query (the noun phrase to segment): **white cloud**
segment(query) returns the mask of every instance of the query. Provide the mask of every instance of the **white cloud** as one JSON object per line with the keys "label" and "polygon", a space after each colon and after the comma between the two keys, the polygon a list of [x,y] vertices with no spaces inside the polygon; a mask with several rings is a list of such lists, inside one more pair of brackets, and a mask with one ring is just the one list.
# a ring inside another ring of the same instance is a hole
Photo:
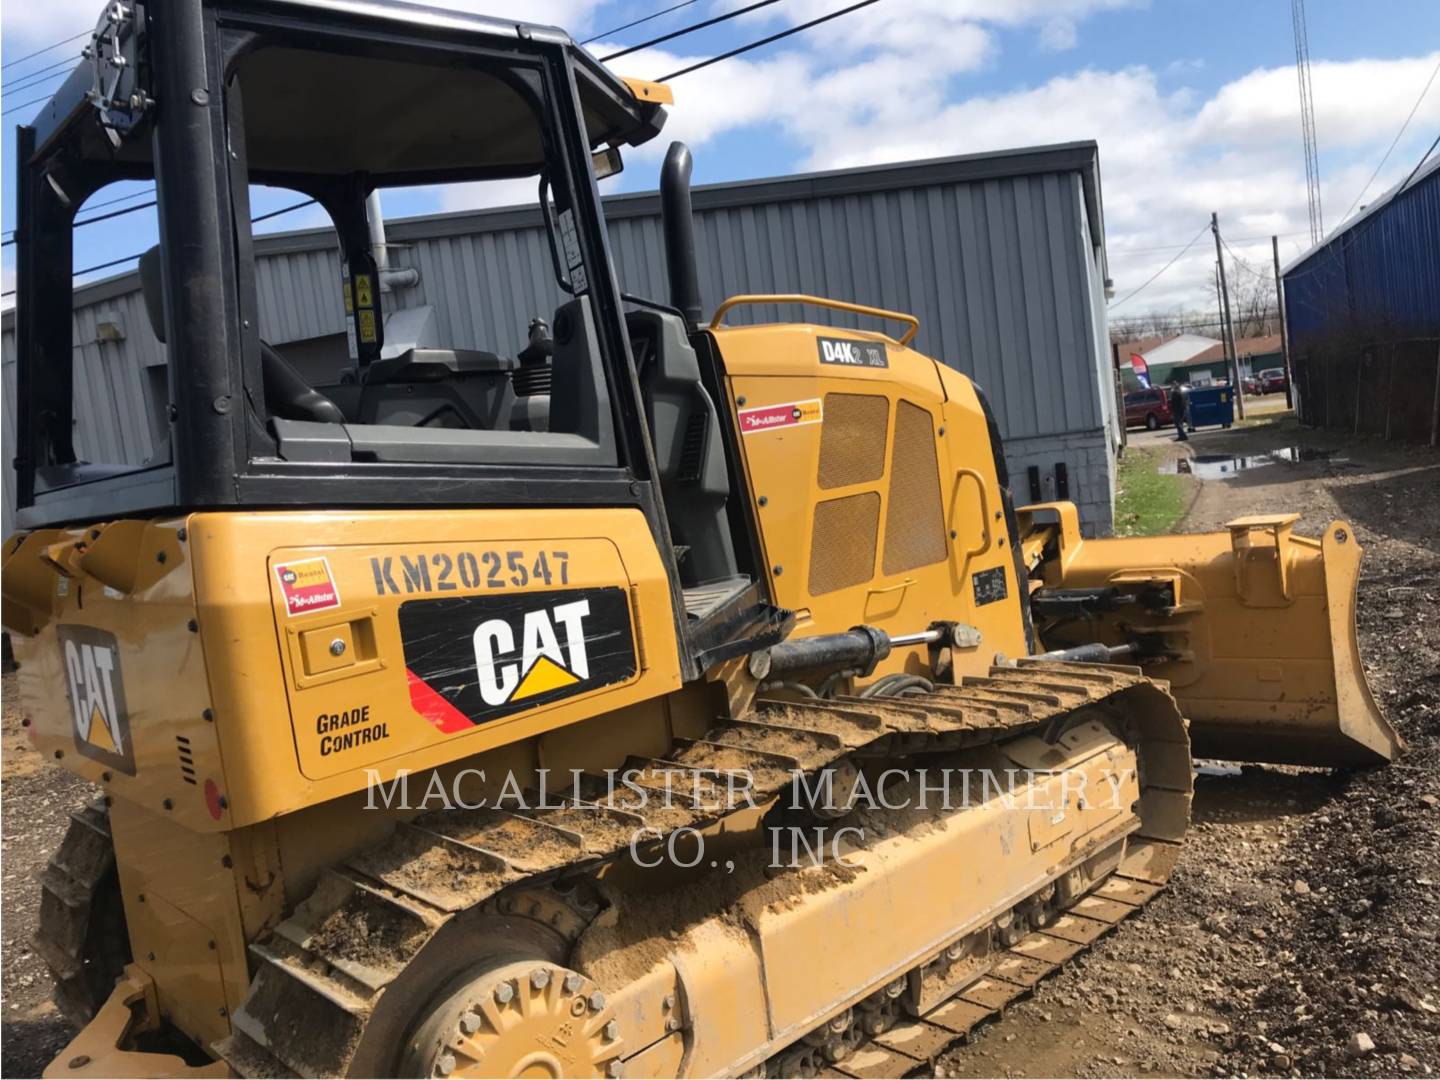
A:
{"label": "white cloud", "polygon": [[[884,51],[874,58],[814,80],[776,121],[806,152],[801,169],[840,168],[1085,139],[1099,143],[1111,273],[1122,296],[1160,269],[1217,211],[1232,250],[1261,270],[1270,266],[1270,234],[1282,235],[1282,262],[1308,243],[1308,216],[1293,68],[1255,72],[1222,87],[1206,101],[1183,89],[1168,90],[1147,66],[1115,71],[1082,70],[1035,86],[944,103],[944,87],[921,75],[908,82],[907,94],[877,101],[873,85],[894,84],[904,66]],[[1322,200],[1331,229],[1360,191],[1421,90],[1440,53],[1426,57],[1315,64],[1317,123],[1322,145]],[[1122,311],[1207,305],[1214,258],[1213,243],[1207,232],[1180,260]],[[1405,176],[1440,122],[1440,93],[1431,92],[1386,168],[1364,196],[1371,201]]]}
{"label": "white cloud", "polygon": [[1042,48],[1048,51],[1065,51],[1075,47],[1078,40],[1078,29],[1073,19],[1057,16],[1045,22],[1041,29],[1039,41]]}
{"label": "white cloud", "polygon": [[589,26],[595,10],[603,0],[423,0],[426,5],[491,17],[560,27],[576,35]]}
{"label": "white cloud", "polygon": [[[1370,144],[1380,134],[1394,134],[1440,61],[1440,51],[1405,59],[1311,63],[1317,137],[1325,148]],[[1285,67],[1257,70],[1229,84],[1201,109],[1196,121],[1196,136],[1209,141],[1262,147],[1283,141],[1288,149],[1299,131],[1299,98],[1294,67]],[[1431,92],[1418,110],[1412,125],[1433,130],[1440,121],[1440,93]]]}
{"label": "white cloud", "polygon": [[538,180],[534,178],[511,179],[453,184],[436,187],[441,211],[457,211],[516,206],[535,206],[538,202]]}
{"label": "white cloud", "polygon": [[[0,31],[4,35],[7,54],[14,52],[20,55],[94,28],[103,9],[99,0],[12,0],[3,6],[3,13],[0,17]],[[36,67],[43,67],[66,56],[68,51],[58,49],[42,58],[38,57],[30,63]],[[76,41],[73,52],[78,53],[84,41]],[[14,59],[7,55],[7,63]]]}
{"label": "white cloud", "polygon": [[[887,0],[807,32],[817,50],[832,55],[837,52],[857,53],[878,48],[922,54],[927,67],[952,72],[959,69],[948,52],[957,38],[963,41],[978,29],[987,34],[996,29],[1038,28],[1042,48],[1072,48],[1078,22],[1094,12],[1142,6],[1145,0]],[[770,19],[792,25],[812,20],[836,9],[834,0],[796,0],[762,10]],[[738,6],[741,0],[732,0],[732,6]]]}

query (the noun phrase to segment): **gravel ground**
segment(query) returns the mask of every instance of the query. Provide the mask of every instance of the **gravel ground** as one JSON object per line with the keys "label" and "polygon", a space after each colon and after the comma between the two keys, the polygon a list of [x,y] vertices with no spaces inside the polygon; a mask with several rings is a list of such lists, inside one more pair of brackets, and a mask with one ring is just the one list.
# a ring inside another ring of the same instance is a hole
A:
{"label": "gravel ground", "polygon": [[[1388,769],[1352,774],[1265,768],[1198,778],[1193,831],[1169,889],[1148,908],[938,1064],[936,1076],[1425,1076],[1440,1070],[1440,667],[1440,456],[1428,450],[1342,442],[1284,424],[1197,435],[1191,453],[1252,453],[1295,443],[1341,450],[1336,458],[1246,471],[1230,481],[1195,483],[1184,531],[1211,530],[1234,516],[1268,510],[1300,510],[1303,531],[1316,534],[1334,517],[1348,518],[1366,551],[1357,621],[1368,674],[1380,705],[1410,745],[1403,757]],[[13,675],[3,688],[3,1040],[0,1073],[35,1077],[70,1036],[49,1002],[49,979],[29,944],[38,909],[38,875],[63,834],[68,813],[88,796],[90,787],[43,761],[30,749],[14,707]]]}
{"label": "gravel ground", "polygon": [[41,872],[64,835],[71,811],[80,807],[93,793],[92,786],[44,760],[33,750],[22,726],[22,716],[17,706],[14,673],[3,677],[3,721],[0,726],[4,762],[0,764],[0,887],[0,935],[3,939],[3,962],[0,966],[0,1075],[36,1077],[73,1035],[50,1001],[52,986],[48,971],[29,943],[38,921]]}
{"label": "gravel ground", "polygon": [[[1357,618],[1366,671],[1379,705],[1409,744],[1402,757],[1386,769],[1356,773],[1258,767],[1197,779],[1193,827],[1170,887],[1145,910],[967,1044],[942,1058],[936,1076],[1425,1076],[1440,1073],[1440,454],[1301,431],[1287,420],[1273,426],[1194,435],[1188,453],[1247,455],[1293,445],[1338,452],[1330,458],[1254,469],[1224,481],[1193,482],[1192,505],[1180,531],[1209,531],[1235,516],[1266,511],[1301,511],[1300,532],[1316,535],[1336,517],[1349,520],[1365,550]],[[1168,438],[1145,441],[1185,453]]]}

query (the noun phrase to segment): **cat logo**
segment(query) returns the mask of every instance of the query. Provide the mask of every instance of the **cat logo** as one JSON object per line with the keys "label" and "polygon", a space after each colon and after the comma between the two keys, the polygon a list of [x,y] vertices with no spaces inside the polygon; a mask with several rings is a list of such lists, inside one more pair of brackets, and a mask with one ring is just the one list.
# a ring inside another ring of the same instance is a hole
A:
{"label": "cat logo", "polygon": [[476,724],[631,678],[637,669],[626,591],[618,587],[405,601],[399,611],[413,707],[443,731],[465,730]]}
{"label": "cat logo", "polygon": [[481,697],[489,705],[498,706],[576,684],[589,676],[584,626],[584,620],[590,613],[589,600],[581,600],[526,612],[523,618],[519,661],[503,662],[499,658],[516,653],[516,635],[511,623],[503,618],[489,619],[474,630],[473,641]]}
{"label": "cat logo", "polygon": [[57,637],[61,647],[77,753],[133,776],[136,769],[116,639],[109,632],[85,626],[65,625],[57,627]]}

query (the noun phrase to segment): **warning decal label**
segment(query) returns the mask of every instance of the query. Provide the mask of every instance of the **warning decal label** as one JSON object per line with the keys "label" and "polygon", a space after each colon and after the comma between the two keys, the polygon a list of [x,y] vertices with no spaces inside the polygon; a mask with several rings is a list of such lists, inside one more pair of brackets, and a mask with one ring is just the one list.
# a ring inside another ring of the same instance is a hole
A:
{"label": "warning decal label", "polygon": [[341,600],[327,561],[323,556],[275,565],[275,573],[285,600],[288,615],[293,616],[340,607]]}

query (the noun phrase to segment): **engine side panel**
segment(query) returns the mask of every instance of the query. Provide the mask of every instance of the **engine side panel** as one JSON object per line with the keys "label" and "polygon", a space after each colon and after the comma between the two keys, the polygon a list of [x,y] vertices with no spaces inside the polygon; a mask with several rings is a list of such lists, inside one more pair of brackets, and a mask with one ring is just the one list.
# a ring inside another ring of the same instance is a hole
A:
{"label": "engine side panel", "polygon": [[[934,620],[958,620],[980,631],[976,646],[954,652],[957,672],[983,672],[997,653],[1026,655],[1022,607],[994,453],[982,406],[969,379],[877,334],[804,325],[766,326],[718,330],[715,335],[727,375],[728,395],[776,603],[798,611],[797,636],[833,632],[865,622],[895,635],[922,630]],[[928,664],[923,646],[897,649],[876,671],[919,671]]]}

